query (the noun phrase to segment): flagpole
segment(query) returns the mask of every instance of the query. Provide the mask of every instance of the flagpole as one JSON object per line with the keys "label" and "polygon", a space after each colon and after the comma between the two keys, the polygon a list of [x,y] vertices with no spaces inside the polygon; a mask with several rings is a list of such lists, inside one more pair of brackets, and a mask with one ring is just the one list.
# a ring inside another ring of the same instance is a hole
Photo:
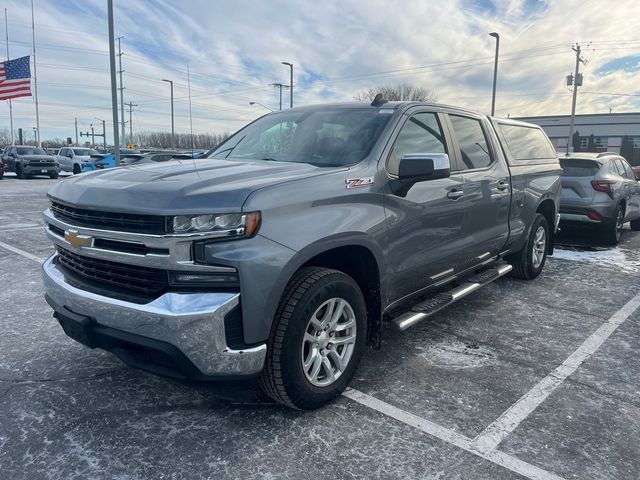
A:
{"label": "flagpole", "polygon": [[[14,145],[14,132],[13,123],[12,106],[12,102],[10,98],[9,100],[10,122],[10,129],[11,145]],[[7,8],[4,9],[5,15],[5,24],[6,38],[6,42],[7,62],[9,59],[9,42],[8,29]]]}
{"label": "flagpole", "polygon": [[38,102],[37,83],[36,58],[35,34],[34,5],[33,0],[31,0],[32,20],[32,28],[33,50],[34,86],[34,93],[36,116],[36,128],[37,146],[41,148],[41,140],[39,118]]}

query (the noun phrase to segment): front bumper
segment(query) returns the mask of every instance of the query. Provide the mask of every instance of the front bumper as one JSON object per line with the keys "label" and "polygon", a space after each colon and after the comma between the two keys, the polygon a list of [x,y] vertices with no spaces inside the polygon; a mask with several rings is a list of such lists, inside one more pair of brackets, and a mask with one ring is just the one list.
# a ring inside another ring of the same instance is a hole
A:
{"label": "front bumper", "polygon": [[54,174],[59,172],[59,168],[56,166],[39,166],[23,165],[23,172],[29,175],[38,174],[47,175]]}
{"label": "front bumper", "polygon": [[100,295],[77,288],[66,281],[63,272],[56,266],[54,254],[43,265],[43,276],[47,300],[54,309],[57,317],[68,335],[86,345],[111,351],[128,364],[156,373],[174,377],[197,380],[238,378],[257,375],[262,369],[266,354],[266,344],[240,350],[231,349],[227,346],[224,319],[239,303],[240,294],[236,293],[191,293],[167,292],[148,304],[142,305]]}

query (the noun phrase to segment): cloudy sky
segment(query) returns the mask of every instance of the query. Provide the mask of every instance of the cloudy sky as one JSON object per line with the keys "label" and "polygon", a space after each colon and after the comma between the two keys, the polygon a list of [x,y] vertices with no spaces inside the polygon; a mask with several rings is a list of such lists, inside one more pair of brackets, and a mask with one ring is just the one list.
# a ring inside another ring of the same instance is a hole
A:
{"label": "cloudy sky", "polygon": [[[503,116],[570,114],[571,94],[563,83],[576,62],[571,46],[579,42],[588,61],[578,99],[577,113],[640,111],[640,33],[632,13],[637,10],[636,1],[572,0],[457,0],[446,2],[419,0],[227,1],[217,0],[114,0],[116,36],[122,36],[125,101],[137,104],[132,115],[134,130],[170,130],[169,85],[161,79],[174,79],[176,132],[188,132],[187,64],[191,73],[193,133],[233,131],[267,111],[250,100],[278,109],[278,91],[268,85],[275,82],[288,83],[289,71],[282,61],[295,63],[294,100],[295,105],[350,100],[362,88],[409,81],[435,92],[439,102],[465,106],[487,114],[490,108],[495,40],[487,34],[496,30],[501,36],[496,115]],[[108,135],[112,135],[106,0],[35,0],[38,86],[42,138],[74,136],[74,117],[78,118],[80,131],[106,118]],[[9,52],[11,58],[31,54],[31,12],[28,0],[4,0],[8,15]],[[32,97],[14,100],[14,125],[29,130],[36,124]],[[0,128],[9,126],[8,102],[0,102]]]}

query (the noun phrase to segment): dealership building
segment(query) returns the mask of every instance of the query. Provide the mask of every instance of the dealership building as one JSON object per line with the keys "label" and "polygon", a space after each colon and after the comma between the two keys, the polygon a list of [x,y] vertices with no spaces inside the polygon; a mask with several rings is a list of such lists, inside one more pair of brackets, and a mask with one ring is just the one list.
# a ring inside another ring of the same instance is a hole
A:
{"label": "dealership building", "polygon": [[[631,157],[633,152],[633,158],[626,158],[634,165],[640,165],[640,112],[634,113],[589,114],[575,115],[574,136],[575,151],[590,151],[599,152],[608,151],[621,153],[626,157]],[[518,117],[519,120],[540,125],[550,138],[557,151],[563,153],[567,151],[567,143],[570,127],[570,115]]]}

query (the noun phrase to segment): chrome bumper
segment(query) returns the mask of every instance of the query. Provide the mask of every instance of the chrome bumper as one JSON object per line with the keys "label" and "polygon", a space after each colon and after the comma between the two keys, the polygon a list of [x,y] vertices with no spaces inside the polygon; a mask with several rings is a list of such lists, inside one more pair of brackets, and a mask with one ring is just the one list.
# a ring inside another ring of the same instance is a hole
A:
{"label": "chrome bumper", "polygon": [[205,376],[246,376],[256,374],[262,369],[266,354],[266,344],[242,350],[232,350],[226,344],[224,316],[239,304],[240,293],[166,293],[150,303],[142,305],[103,296],[79,289],[66,282],[63,274],[54,264],[55,254],[43,263],[43,276],[46,293],[54,301],[76,314],[89,317],[100,325],[133,334],[168,343],[179,349]]}

